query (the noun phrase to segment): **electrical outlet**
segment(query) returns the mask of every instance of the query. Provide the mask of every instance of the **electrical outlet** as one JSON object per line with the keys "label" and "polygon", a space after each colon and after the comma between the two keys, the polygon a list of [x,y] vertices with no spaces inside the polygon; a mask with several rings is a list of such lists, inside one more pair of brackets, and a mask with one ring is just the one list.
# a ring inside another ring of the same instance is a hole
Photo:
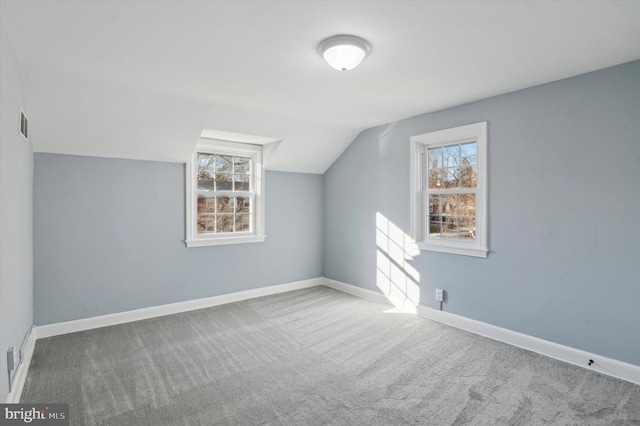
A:
{"label": "electrical outlet", "polygon": [[436,289],[436,300],[442,302],[444,299],[444,290],[442,289]]}

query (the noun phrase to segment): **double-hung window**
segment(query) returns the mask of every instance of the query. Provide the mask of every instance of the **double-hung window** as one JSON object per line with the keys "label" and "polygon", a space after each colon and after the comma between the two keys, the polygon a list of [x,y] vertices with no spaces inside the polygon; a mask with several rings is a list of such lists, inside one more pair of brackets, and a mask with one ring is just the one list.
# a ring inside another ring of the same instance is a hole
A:
{"label": "double-hung window", "polygon": [[420,249],[487,258],[487,190],[486,151],[487,137],[486,122],[469,125],[411,137],[411,202],[412,235]]}
{"label": "double-hung window", "polygon": [[187,236],[186,243],[188,247],[241,243],[259,242],[264,241],[264,173],[262,165],[262,146],[201,139],[186,168],[187,198]]}

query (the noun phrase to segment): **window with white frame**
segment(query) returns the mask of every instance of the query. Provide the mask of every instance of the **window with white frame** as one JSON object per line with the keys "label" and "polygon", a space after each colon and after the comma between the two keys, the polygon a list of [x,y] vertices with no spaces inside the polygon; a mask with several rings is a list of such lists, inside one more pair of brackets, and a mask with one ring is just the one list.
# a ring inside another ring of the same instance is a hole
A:
{"label": "window with white frame", "polygon": [[264,171],[262,165],[262,146],[215,140],[200,139],[196,149],[186,167],[187,236],[186,243],[187,247],[191,247],[226,244],[260,242],[264,240]]}
{"label": "window with white frame", "polygon": [[487,258],[487,164],[486,160],[487,144],[487,123],[483,122],[411,137],[411,223],[412,235],[420,249],[434,251]]}

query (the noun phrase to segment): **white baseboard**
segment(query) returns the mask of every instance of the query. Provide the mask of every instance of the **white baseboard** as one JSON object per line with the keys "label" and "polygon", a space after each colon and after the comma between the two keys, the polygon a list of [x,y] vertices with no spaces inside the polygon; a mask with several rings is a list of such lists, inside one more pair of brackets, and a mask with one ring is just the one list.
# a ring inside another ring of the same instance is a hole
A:
{"label": "white baseboard", "polygon": [[388,305],[392,305],[391,301],[387,297],[381,293],[374,291],[362,288],[341,282],[326,278],[324,278],[324,285],[349,294],[374,302]]}
{"label": "white baseboard", "polygon": [[[640,366],[627,363],[542,339],[451,313],[437,310],[423,306],[418,306],[417,311],[418,316],[430,319],[467,331],[543,355],[562,361],[637,384],[640,384]],[[589,365],[590,359],[594,362]]]}
{"label": "white baseboard", "polygon": [[[640,385],[640,366],[638,366],[552,342],[458,315],[418,305],[416,311],[418,316],[429,319],[495,340],[534,352],[552,358]],[[348,284],[324,278],[324,285],[371,301],[389,305],[391,302],[381,293],[364,289]],[[592,365],[588,365],[589,360],[593,360]]]}
{"label": "white baseboard", "polygon": [[19,403],[25,383],[27,375],[29,369],[35,346],[36,336],[35,327],[32,327],[29,332],[21,348],[22,357],[19,364],[13,379],[12,390],[7,396],[6,403]]}
{"label": "white baseboard", "polygon": [[324,285],[361,298],[378,303],[393,306],[395,311],[399,312],[416,314],[417,305],[405,299],[398,299],[393,297],[376,291],[365,289],[355,286],[326,278],[324,278]]}
{"label": "white baseboard", "polygon": [[146,308],[82,319],[51,324],[35,326],[37,339],[125,323],[194,310],[226,304],[279,293],[322,285],[324,281],[321,277],[307,280],[254,289],[233,293]]}

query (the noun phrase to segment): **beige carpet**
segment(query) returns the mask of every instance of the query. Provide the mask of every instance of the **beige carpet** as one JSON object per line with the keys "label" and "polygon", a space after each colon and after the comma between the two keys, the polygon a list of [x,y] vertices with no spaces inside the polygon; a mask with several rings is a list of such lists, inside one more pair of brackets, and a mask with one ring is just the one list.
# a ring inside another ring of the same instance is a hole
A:
{"label": "beige carpet", "polygon": [[307,289],[175,315],[38,340],[21,402],[70,403],[71,425],[324,425],[607,425],[640,425],[640,386],[622,381],[408,314],[385,313],[389,308],[324,287]]}

